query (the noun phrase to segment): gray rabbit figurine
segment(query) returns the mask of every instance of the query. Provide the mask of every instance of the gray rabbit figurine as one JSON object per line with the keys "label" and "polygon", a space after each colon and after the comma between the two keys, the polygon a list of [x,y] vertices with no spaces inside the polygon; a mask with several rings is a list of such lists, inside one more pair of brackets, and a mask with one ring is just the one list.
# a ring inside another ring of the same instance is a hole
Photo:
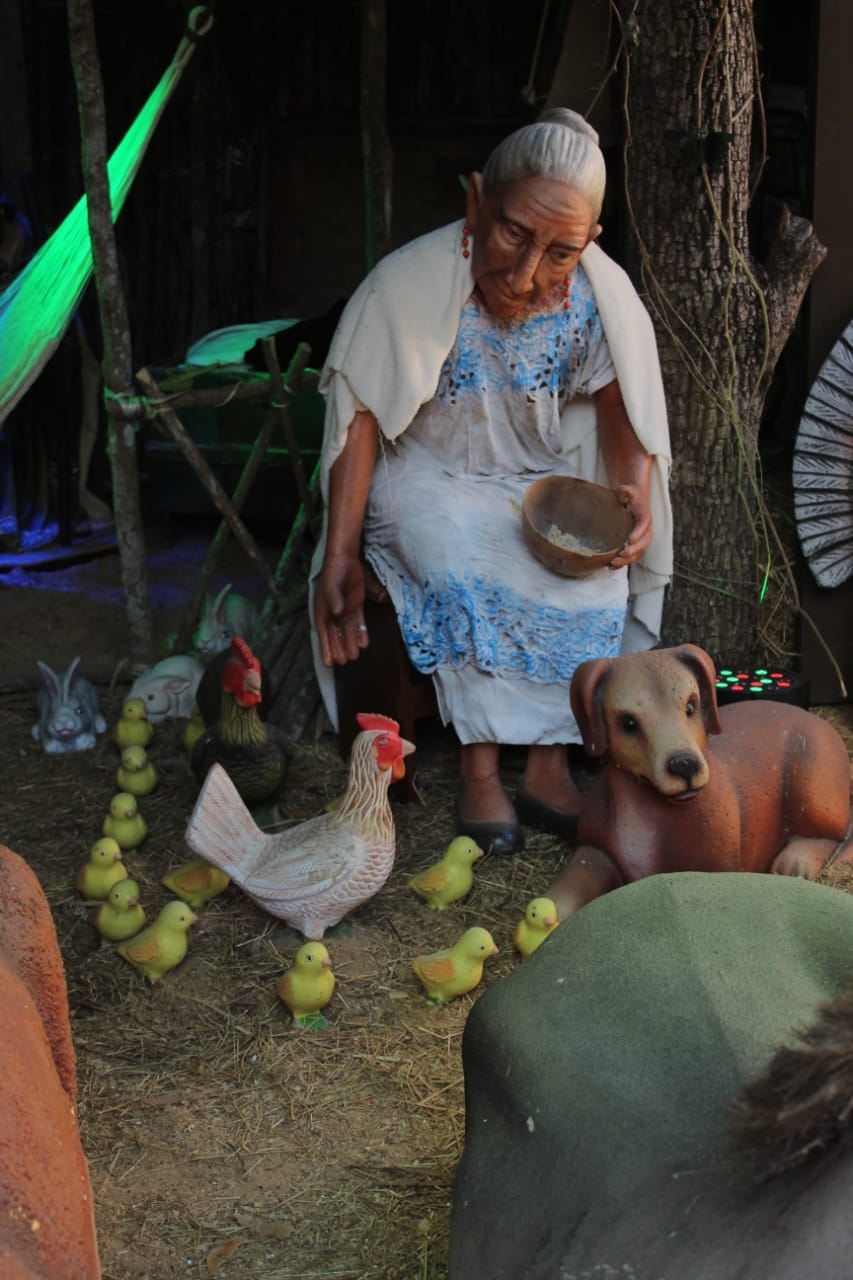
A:
{"label": "gray rabbit figurine", "polygon": [[96,744],[97,734],[106,731],[106,722],[100,711],[97,694],[90,682],[76,673],[80,659],[78,655],[60,678],[45,662],[37,662],[45,686],[37,694],[38,721],[31,729],[33,738],[42,744],[46,753],[55,754],[92,749]]}
{"label": "gray rabbit figurine", "polygon": [[249,641],[258,616],[256,607],[248,598],[231,591],[231,584],[227,583],[215,597],[211,592],[207,595],[200,619],[192,638],[192,650],[199,655],[201,661],[207,664],[219,653],[229,648],[232,639],[237,635]]}

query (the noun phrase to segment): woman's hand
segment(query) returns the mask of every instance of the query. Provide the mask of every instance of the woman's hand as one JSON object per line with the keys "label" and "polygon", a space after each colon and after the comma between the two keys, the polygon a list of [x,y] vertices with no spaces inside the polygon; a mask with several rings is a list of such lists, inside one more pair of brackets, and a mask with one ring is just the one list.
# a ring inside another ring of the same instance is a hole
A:
{"label": "woman's hand", "polygon": [[652,542],[653,528],[651,513],[646,495],[642,488],[627,484],[616,487],[615,492],[620,503],[630,512],[634,519],[634,525],[624,545],[608,566],[613,569],[618,569],[637,561]]}
{"label": "woman's hand", "polygon": [[317,581],[314,606],[314,619],[323,662],[327,666],[342,665],[357,658],[359,653],[369,643],[363,612],[363,605],[366,593],[365,567],[360,557],[361,535],[366,504],[378,447],[378,425],[373,414],[360,410],[349,425],[346,444],[330,470],[327,540],[323,564]]}
{"label": "woman's hand", "polygon": [[365,597],[365,571],[360,558],[356,556],[332,555],[325,558],[317,583],[314,604],[315,624],[323,661],[326,666],[342,665],[357,658],[360,651],[368,645],[367,627],[364,622],[363,605]]}
{"label": "woman's hand", "polygon": [[365,598],[378,603],[390,601],[388,593],[371,568],[360,559],[342,556],[326,556],[317,583],[314,608],[316,630],[320,644],[323,661],[326,666],[341,665],[358,657],[359,652],[369,644],[369,632],[364,620],[363,603]]}

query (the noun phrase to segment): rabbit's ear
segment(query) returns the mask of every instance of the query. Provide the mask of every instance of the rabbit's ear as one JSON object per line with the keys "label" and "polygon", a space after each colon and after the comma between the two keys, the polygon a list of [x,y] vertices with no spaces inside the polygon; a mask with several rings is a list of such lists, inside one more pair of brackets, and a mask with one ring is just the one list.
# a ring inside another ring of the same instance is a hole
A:
{"label": "rabbit's ear", "polygon": [[215,599],[212,610],[212,618],[219,622],[224,621],[224,606],[226,598],[231,590],[232,584],[228,582],[221,590]]}
{"label": "rabbit's ear", "polygon": [[50,697],[52,705],[58,704],[60,697],[60,683],[59,678],[55,672],[44,662],[37,660],[37,664],[42,676],[44,685]]}
{"label": "rabbit's ear", "polygon": [[63,697],[63,701],[68,700],[71,695],[76,677],[76,673],[80,660],[79,654],[71,663],[64,675],[62,689]]}

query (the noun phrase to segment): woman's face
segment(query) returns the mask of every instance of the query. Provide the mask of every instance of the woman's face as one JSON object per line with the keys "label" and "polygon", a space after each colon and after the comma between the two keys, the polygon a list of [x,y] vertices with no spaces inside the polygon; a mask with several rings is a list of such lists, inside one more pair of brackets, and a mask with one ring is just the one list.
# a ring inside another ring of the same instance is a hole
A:
{"label": "woman's face", "polygon": [[527,177],[485,196],[480,173],[471,174],[468,191],[467,224],[473,234],[471,267],[478,290],[490,313],[506,319],[533,308],[571,273],[586,245],[600,234],[601,227],[595,223],[588,201],[570,185],[547,177]]}

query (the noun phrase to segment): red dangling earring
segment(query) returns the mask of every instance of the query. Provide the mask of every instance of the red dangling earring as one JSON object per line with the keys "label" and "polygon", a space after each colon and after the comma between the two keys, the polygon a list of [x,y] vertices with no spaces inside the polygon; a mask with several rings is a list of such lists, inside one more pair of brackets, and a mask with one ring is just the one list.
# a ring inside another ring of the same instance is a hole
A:
{"label": "red dangling earring", "polygon": [[470,231],[467,225],[463,225],[462,234],[462,256],[466,259],[470,257],[469,242]]}
{"label": "red dangling earring", "polygon": [[569,309],[570,305],[571,291],[571,277],[567,275],[564,281],[563,294],[563,309]]}

